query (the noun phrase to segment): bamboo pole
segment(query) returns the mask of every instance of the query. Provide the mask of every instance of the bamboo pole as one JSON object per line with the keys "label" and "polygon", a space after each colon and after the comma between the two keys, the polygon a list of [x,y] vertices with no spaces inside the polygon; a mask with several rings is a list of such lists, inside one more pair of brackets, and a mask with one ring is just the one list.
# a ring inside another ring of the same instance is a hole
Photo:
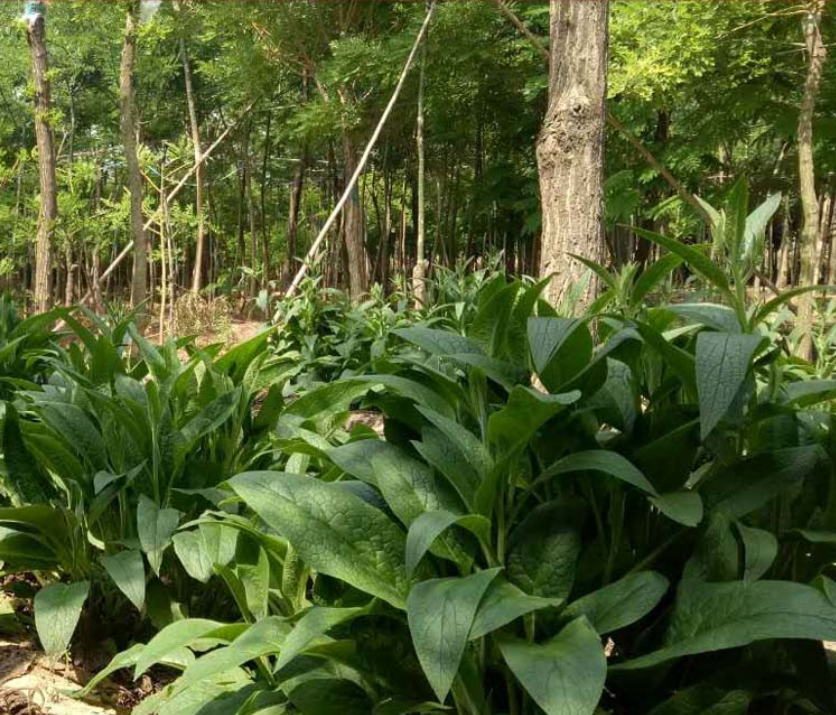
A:
{"label": "bamboo pole", "polygon": [[345,187],[342,196],[329,216],[310,248],[286,293],[288,297],[293,295],[306,274],[309,263],[317,256],[320,247],[339,214],[353,191],[369,157],[395,104],[427,30],[430,21],[435,9],[435,2],[431,2],[424,20],[411,51],[407,59],[395,89],[359,161],[351,178]]}

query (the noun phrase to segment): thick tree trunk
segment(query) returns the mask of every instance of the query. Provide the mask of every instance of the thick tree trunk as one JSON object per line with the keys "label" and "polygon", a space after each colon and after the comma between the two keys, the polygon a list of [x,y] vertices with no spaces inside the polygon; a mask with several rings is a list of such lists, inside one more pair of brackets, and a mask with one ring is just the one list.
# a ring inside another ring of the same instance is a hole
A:
{"label": "thick tree trunk", "polygon": [[131,211],[131,236],[134,243],[133,253],[134,257],[133,273],[131,283],[131,306],[137,307],[144,303],[147,297],[148,249],[145,231],[143,225],[142,204],[143,196],[142,179],[137,151],[136,124],[136,113],[133,86],[133,72],[135,64],[139,3],[132,0],[127,6],[125,34],[120,63],[120,107],[121,117],[120,126],[127,164]]}
{"label": "thick tree trunk", "polygon": [[[543,222],[540,271],[542,277],[554,274],[545,295],[555,306],[582,278],[588,269],[566,254],[573,253],[599,262],[603,257],[603,213],[604,209],[603,156],[606,115],[606,73],[608,42],[608,3],[604,0],[551,0],[549,104],[537,147]],[[580,298],[582,308],[594,299],[597,288],[594,279]]]}
{"label": "thick tree trunk", "polygon": [[416,306],[426,306],[427,301],[426,278],[427,267],[425,257],[426,230],[425,211],[425,160],[424,137],[424,85],[426,64],[427,46],[426,41],[422,47],[422,54],[420,67],[416,127],[416,146],[418,165],[417,190],[416,252],[416,261],[413,269],[412,284],[413,293]]}
{"label": "thick tree trunk", "polygon": [[[806,15],[803,20],[803,27],[808,54],[808,70],[803,93],[797,131],[798,141],[799,183],[802,212],[800,286],[814,285],[817,277],[816,264],[819,227],[818,202],[816,194],[813,149],[813,118],[821,82],[822,71],[827,54],[820,28],[824,4],[823,0],[808,3]],[[799,348],[800,356],[811,360],[813,351],[812,334],[815,301],[809,293],[800,300],[798,317],[803,336]]]}
{"label": "thick tree trunk", "polygon": [[[347,257],[348,281],[351,299],[355,302],[359,302],[367,290],[367,282],[366,259],[364,241],[364,225],[363,212],[357,187],[355,187],[344,207],[344,232]],[[343,136],[343,154],[345,182],[349,181],[355,170],[357,163],[356,152],[353,139],[347,131]]]}
{"label": "thick tree trunk", "polygon": [[196,108],[196,101],[192,78],[191,69],[187,54],[185,40],[180,39],[180,51],[183,68],[191,134],[196,168],[195,173],[196,194],[195,205],[197,224],[197,232],[194,265],[191,290],[193,294],[198,294],[202,287],[205,246],[206,241],[205,232],[204,188],[205,165],[202,160],[202,147]]}
{"label": "thick tree trunk", "polygon": [[45,19],[43,15],[36,15],[29,20],[27,30],[34,86],[35,124],[41,197],[35,253],[35,274],[34,297],[36,309],[41,312],[49,308],[52,292],[52,248],[54,227],[58,214],[54,138],[49,120],[51,102],[46,41]]}

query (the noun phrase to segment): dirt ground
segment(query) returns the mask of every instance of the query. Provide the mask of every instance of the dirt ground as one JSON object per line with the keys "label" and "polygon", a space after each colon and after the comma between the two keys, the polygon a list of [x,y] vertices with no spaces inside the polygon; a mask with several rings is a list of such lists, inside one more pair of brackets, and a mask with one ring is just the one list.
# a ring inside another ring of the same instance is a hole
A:
{"label": "dirt ground", "polygon": [[118,710],[70,698],[65,694],[81,689],[73,667],[64,668],[61,664],[51,665],[45,656],[30,643],[0,640],[0,714],[5,715],[116,715]]}

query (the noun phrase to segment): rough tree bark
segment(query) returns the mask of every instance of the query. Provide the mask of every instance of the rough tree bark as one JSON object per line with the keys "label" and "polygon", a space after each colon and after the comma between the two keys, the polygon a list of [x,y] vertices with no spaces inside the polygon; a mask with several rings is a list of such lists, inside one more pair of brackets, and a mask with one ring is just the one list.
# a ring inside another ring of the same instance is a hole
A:
{"label": "rough tree bark", "polygon": [[[364,240],[364,223],[363,212],[358,189],[356,185],[344,207],[344,226],[345,246],[347,254],[347,262],[349,290],[352,301],[359,302],[368,289]],[[343,136],[343,155],[345,182],[347,183],[354,172],[357,165],[357,155],[353,138],[347,130]]]}
{"label": "rough tree bark", "polygon": [[[807,4],[807,10],[802,23],[808,54],[808,68],[799,116],[797,134],[798,140],[799,184],[802,210],[800,286],[813,285],[816,280],[816,252],[819,231],[818,200],[816,194],[813,149],[813,117],[821,83],[822,70],[828,54],[821,33],[821,21],[825,4],[823,0],[815,0]],[[810,360],[813,356],[812,332],[815,302],[810,293],[800,299],[798,318],[802,336],[799,348],[800,356]]]}
{"label": "rough tree bark", "polygon": [[192,294],[198,294],[202,287],[203,270],[206,239],[205,234],[204,187],[205,165],[202,160],[202,147],[197,116],[195,95],[192,78],[191,68],[186,49],[185,39],[180,39],[180,51],[183,68],[191,134],[196,168],[195,173],[196,194],[195,205],[197,224],[197,232],[194,265],[191,290]]}
{"label": "rough tree bark", "polygon": [[136,122],[136,114],[133,85],[133,73],[135,61],[137,34],[139,23],[139,2],[132,1],[127,4],[125,34],[120,65],[120,85],[119,90],[121,121],[120,126],[127,164],[131,211],[131,236],[133,240],[134,263],[131,284],[131,306],[137,307],[143,304],[147,297],[148,247],[143,223],[142,208],[143,192],[141,171],[137,151]]}
{"label": "rough tree bark", "polygon": [[[537,155],[542,207],[542,235],[540,273],[543,277],[554,274],[545,295],[554,304],[558,304],[583,277],[587,269],[566,254],[574,253],[599,262],[603,257],[603,213],[604,209],[603,164],[604,133],[606,120],[606,71],[608,44],[608,3],[604,0],[551,0],[549,101],[546,115],[537,146]],[[580,298],[581,308],[593,300],[597,287],[593,280]]]}
{"label": "rough tree bark", "polygon": [[48,76],[48,58],[46,40],[45,18],[41,13],[28,17],[27,36],[30,51],[34,88],[35,124],[41,196],[35,254],[35,273],[34,296],[36,310],[41,311],[47,310],[51,302],[52,288],[52,248],[54,227],[58,214],[54,138],[49,121],[50,101],[50,86]]}

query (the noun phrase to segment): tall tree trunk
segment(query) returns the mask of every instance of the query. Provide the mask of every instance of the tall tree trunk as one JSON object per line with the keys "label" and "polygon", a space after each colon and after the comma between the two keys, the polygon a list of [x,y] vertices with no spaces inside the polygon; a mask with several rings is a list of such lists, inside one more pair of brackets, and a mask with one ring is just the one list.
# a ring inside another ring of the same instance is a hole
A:
{"label": "tall tree trunk", "polygon": [[294,176],[293,183],[291,188],[287,227],[287,283],[291,280],[296,269],[299,217],[305,178],[307,159],[307,147],[303,149],[297,170]]}
{"label": "tall tree trunk", "polygon": [[[821,33],[821,22],[825,4],[823,0],[815,0],[807,4],[807,11],[802,23],[808,54],[808,68],[799,116],[797,133],[798,141],[799,183],[802,212],[800,286],[814,285],[817,277],[816,264],[819,227],[819,206],[816,194],[813,149],[813,116],[820,89],[822,70],[827,54]],[[799,348],[800,356],[811,360],[813,356],[812,333],[815,303],[811,294],[806,294],[800,301],[798,317],[803,336]]]}
{"label": "tall tree trunk", "polygon": [[260,190],[261,237],[262,259],[262,286],[266,288],[270,280],[269,234],[269,228],[267,220],[266,197],[268,178],[268,167],[271,145],[272,108],[268,114],[264,144]]}
{"label": "tall tree trunk", "polygon": [[417,191],[416,254],[412,285],[415,302],[417,306],[426,306],[427,301],[426,278],[427,265],[425,259],[426,228],[425,213],[425,159],[424,136],[424,87],[427,51],[427,45],[426,40],[422,46],[422,52],[419,76],[416,130],[416,146],[418,166]]}
{"label": "tall tree trunk", "polygon": [[[542,206],[542,237],[540,275],[544,277],[554,274],[545,295],[556,306],[582,278],[588,269],[567,255],[572,252],[598,262],[603,258],[603,222],[604,200],[603,169],[604,134],[606,118],[606,73],[608,42],[608,3],[604,0],[551,0],[549,101],[546,115],[537,146],[537,156]],[[597,287],[594,278],[580,299],[582,308],[594,299]]]}
{"label": "tall tree trunk", "polygon": [[[344,209],[344,233],[347,258],[348,282],[351,299],[355,302],[359,302],[368,289],[367,280],[366,261],[364,241],[364,224],[363,211],[358,190],[355,185]],[[357,158],[353,138],[347,130],[343,135],[343,152],[345,184],[349,181],[357,166]]]}
{"label": "tall tree trunk", "polygon": [[180,51],[183,68],[191,134],[194,153],[195,168],[196,202],[195,207],[197,223],[197,232],[193,274],[191,290],[193,294],[198,294],[202,287],[205,246],[206,241],[204,199],[205,166],[202,160],[202,147],[196,108],[196,99],[193,85],[191,69],[186,49],[185,39],[180,39]]}
{"label": "tall tree trunk", "polygon": [[127,4],[125,34],[120,65],[120,107],[121,117],[120,126],[127,164],[131,211],[131,236],[134,243],[134,261],[131,285],[131,306],[137,307],[144,303],[147,297],[148,249],[145,231],[143,225],[142,205],[143,195],[142,179],[137,150],[137,141],[136,112],[133,85],[133,73],[135,62],[137,35],[139,20],[138,15],[139,3],[133,0]]}
{"label": "tall tree trunk", "polygon": [[49,120],[51,102],[46,39],[45,18],[41,13],[28,18],[27,33],[35,92],[34,99],[36,136],[41,197],[38,221],[38,229],[35,253],[35,278],[34,293],[35,307],[39,312],[49,308],[52,292],[52,250],[54,227],[58,214],[54,139]]}

